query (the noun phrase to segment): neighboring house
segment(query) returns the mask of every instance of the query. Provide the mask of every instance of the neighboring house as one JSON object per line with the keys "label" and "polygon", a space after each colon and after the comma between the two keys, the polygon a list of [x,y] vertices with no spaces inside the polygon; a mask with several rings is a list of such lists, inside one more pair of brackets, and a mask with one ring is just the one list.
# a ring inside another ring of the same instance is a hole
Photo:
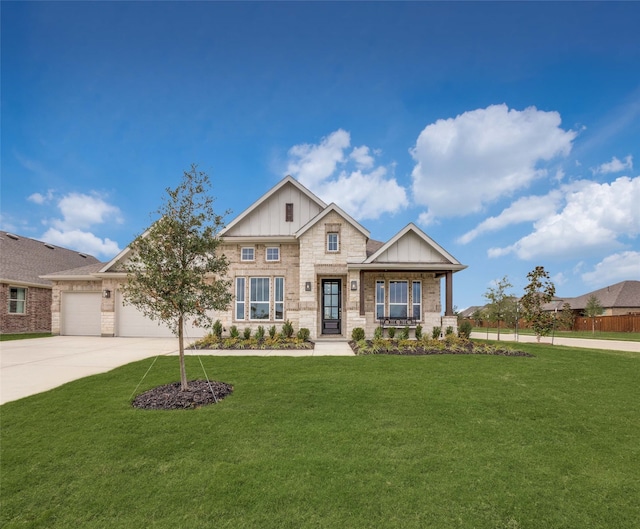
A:
{"label": "neighboring house", "polygon": [[552,311],[556,309],[560,311],[566,302],[569,304],[576,315],[579,316],[583,315],[589,299],[593,295],[598,299],[604,310],[602,316],[615,316],[633,314],[640,314],[640,281],[624,281],[596,290],[575,298],[557,298],[557,300],[545,306],[545,309]]}
{"label": "neighboring house", "polygon": [[51,332],[52,284],[50,280],[42,279],[42,275],[91,263],[99,263],[95,257],[18,235],[0,231],[0,334],[17,333]]}
{"label": "neighboring house", "polygon": [[[467,268],[412,223],[385,243],[370,239],[369,231],[334,204],[326,204],[289,175],[221,230],[222,245],[218,248],[229,260],[228,278],[232,283],[233,299],[228,311],[214,314],[227,330],[234,324],[238,329],[276,326],[279,330],[288,319],[296,329],[309,328],[312,339],[331,336],[350,340],[352,328],[363,327],[370,338],[379,323],[399,327],[421,325],[428,335],[433,327],[457,327],[457,319],[453,313],[453,273]],[[130,254],[128,248],[99,268],[84,268],[46,276],[54,283],[52,331],[63,334],[90,334],[108,336],[170,336],[169,329],[146,318],[136,308],[123,303],[120,286],[127,278],[121,267]],[[189,327],[186,336],[194,337],[204,335],[208,330]],[[445,279],[445,308],[441,306],[441,278]]]}

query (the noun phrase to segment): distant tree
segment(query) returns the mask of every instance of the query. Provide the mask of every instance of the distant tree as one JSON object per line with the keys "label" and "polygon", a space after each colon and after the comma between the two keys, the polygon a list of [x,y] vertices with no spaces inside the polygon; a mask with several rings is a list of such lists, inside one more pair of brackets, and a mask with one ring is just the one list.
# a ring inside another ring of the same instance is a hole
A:
{"label": "distant tree", "polygon": [[604,314],[604,309],[598,298],[592,294],[588,299],[585,308],[584,312],[584,316],[592,319],[592,334],[596,333],[595,332],[595,317]]}
{"label": "distant tree", "polygon": [[554,319],[551,313],[543,310],[544,305],[552,300],[555,294],[555,287],[548,274],[542,266],[538,266],[526,275],[529,283],[525,288],[525,293],[521,300],[521,305],[523,309],[523,318],[530,324],[536,335],[538,343],[541,337],[548,334],[554,326]]}
{"label": "distant tree", "polygon": [[511,299],[513,296],[507,293],[507,289],[514,287],[509,281],[506,275],[501,280],[495,281],[494,286],[488,288],[484,295],[484,296],[489,302],[487,309],[488,313],[488,317],[490,321],[497,322],[497,338],[500,339],[500,323],[506,319],[509,311],[509,307],[512,303]]}
{"label": "distant tree", "polygon": [[218,233],[224,227],[223,216],[215,214],[213,207],[214,199],[207,195],[210,184],[208,176],[192,165],[190,171],[185,171],[181,184],[175,189],[167,188],[164,203],[157,211],[160,217],[147,231],[137,237],[130,245],[130,258],[123,268],[127,273],[127,282],[123,287],[124,300],[135,306],[151,319],[164,322],[178,338],[181,388],[184,392],[188,387],[184,358],[184,324],[186,319],[192,318],[195,324],[201,326],[211,326],[213,322],[207,311],[227,309],[231,299],[230,282],[223,278],[229,266],[225,255],[215,253],[220,243]]}
{"label": "distant tree", "polygon": [[572,330],[574,325],[575,320],[575,316],[572,308],[570,304],[565,302],[562,307],[561,311],[559,314],[557,323],[559,328],[563,330]]}

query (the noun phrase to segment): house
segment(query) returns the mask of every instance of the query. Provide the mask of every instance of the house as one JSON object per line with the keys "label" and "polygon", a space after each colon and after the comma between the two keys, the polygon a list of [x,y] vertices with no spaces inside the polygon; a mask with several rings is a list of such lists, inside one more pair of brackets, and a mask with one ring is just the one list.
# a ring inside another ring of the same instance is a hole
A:
{"label": "house", "polygon": [[[369,231],[335,204],[327,204],[288,175],[220,231],[222,242],[218,249],[229,259],[228,279],[232,282],[233,300],[228,311],[214,314],[227,330],[233,324],[239,329],[278,326],[289,320],[295,329],[308,328],[312,339],[336,337],[349,340],[353,328],[361,326],[370,337],[378,325],[405,327],[420,324],[428,334],[433,327],[457,327],[457,319],[453,312],[453,273],[467,268],[413,224],[409,224],[385,243],[371,239]],[[134,307],[123,303],[120,286],[127,278],[121,266],[128,259],[128,247],[111,261],[99,267],[86,267],[46,276],[54,285],[52,331],[61,334],[89,334],[107,336],[171,336],[167,328],[148,319]],[[188,327],[186,336],[195,337],[208,333],[207,329]],[[445,307],[441,307],[441,284],[444,277]]]}
{"label": "house", "polygon": [[590,297],[595,296],[599,301],[604,310],[602,316],[619,316],[631,314],[640,314],[640,281],[633,281],[629,280],[620,282],[588,293],[574,298],[559,298],[551,304],[545,306],[545,309],[552,311],[556,309],[561,310],[565,303],[569,304],[576,315],[581,316],[584,312]]}
{"label": "house", "polygon": [[83,265],[100,263],[95,257],[29,238],[12,234],[5,231],[0,231],[0,333],[18,333],[51,332],[52,281],[40,277],[46,274]]}

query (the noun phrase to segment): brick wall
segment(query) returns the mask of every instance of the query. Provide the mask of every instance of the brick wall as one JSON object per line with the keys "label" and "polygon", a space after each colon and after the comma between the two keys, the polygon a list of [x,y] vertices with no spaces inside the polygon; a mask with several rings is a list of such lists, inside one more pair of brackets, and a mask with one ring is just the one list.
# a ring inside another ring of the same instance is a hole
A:
{"label": "brick wall", "polygon": [[9,289],[11,285],[5,284],[0,284],[0,333],[16,333],[51,332],[51,307],[52,293],[51,288],[27,287],[26,302],[26,314],[11,314],[8,312],[9,300]]}

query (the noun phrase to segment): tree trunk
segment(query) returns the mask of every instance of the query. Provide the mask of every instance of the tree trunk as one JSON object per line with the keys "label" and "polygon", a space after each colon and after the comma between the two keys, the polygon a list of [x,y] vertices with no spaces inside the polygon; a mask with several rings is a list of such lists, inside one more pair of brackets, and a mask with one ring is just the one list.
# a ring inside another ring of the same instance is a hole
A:
{"label": "tree trunk", "polygon": [[184,391],[188,390],[188,385],[187,381],[185,364],[184,353],[184,349],[183,316],[180,315],[178,323],[179,354],[180,370],[181,386],[181,390]]}

